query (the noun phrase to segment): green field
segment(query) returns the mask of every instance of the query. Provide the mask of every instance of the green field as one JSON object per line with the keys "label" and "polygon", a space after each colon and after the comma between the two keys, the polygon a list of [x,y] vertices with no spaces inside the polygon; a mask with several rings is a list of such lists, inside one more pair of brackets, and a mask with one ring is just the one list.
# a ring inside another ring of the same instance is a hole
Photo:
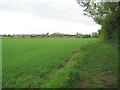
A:
{"label": "green field", "polygon": [[68,38],[6,38],[2,39],[2,55],[3,59],[2,60],[3,78],[2,82],[3,88],[35,88],[33,87],[40,88],[50,88],[69,87],[73,87],[73,88],[77,87],[90,88],[88,87],[96,88],[113,87],[117,87],[118,83],[118,61],[117,46],[114,45],[109,43],[104,43],[100,41],[97,39],[89,38],[91,39]]}

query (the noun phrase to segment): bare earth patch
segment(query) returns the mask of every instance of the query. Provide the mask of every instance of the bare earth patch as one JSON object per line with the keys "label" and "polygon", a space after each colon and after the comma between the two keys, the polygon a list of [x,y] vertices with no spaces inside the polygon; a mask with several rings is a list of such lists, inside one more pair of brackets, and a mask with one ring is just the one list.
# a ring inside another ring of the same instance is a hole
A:
{"label": "bare earth patch", "polygon": [[111,75],[107,75],[102,78],[102,80],[106,81],[109,85],[111,83],[115,80],[116,80],[115,76],[114,76],[110,74]]}
{"label": "bare earth patch", "polygon": [[73,55],[71,56],[77,56],[78,50],[74,50],[76,51],[73,51]]}
{"label": "bare earth patch", "polygon": [[72,55],[67,58],[64,63],[65,65],[70,63],[71,58],[75,56],[77,56],[78,50],[74,50],[76,51],[73,51]]}
{"label": "bare earth patch", "polygon": [[81,80],[79,87],[82,88],[87,88],[89,84],[90,83],[86,80],[82,81]]}
{"label": "bare earth patch", "polygon": [[84,70],[83,73],[84,76],[87,77],[89,76],[89,74],[88,70]]}
{"label": "bare earth patch", "polygon": [[65,60],[64,64],[69,64],[71,59],[71,57],[69,57]]}

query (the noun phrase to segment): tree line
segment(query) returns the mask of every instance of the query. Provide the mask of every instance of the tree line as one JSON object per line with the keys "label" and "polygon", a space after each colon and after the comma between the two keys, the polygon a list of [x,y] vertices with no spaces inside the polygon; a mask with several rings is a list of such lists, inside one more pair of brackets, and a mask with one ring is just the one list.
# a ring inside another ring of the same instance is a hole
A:
{"label": "tree line", "polygon": [[98,38],[99,37],[99,33],[98,32],[94,32],[90,34],[82,34],[77,32],[76,34],[67,34],[56,32],[57,33],[48,34],[50,33],[42,34],[22,34],[14,35],[16,34],[10,35],[11,34],[6,35],[8,34],[3,34],[2,37],[23,37],[21,38],[28,37],[32,37],[30,38],[38,37],[44,38],[48,37],[46,38],[53,37],[58,37],[71,38]]}

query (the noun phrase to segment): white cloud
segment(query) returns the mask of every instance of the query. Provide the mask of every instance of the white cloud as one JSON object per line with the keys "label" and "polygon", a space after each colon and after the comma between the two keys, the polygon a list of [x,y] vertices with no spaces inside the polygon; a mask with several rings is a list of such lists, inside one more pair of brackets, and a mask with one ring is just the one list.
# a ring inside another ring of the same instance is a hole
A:
{"label": "white cloud", "polygon": [[58,32],[63,33],[76,34],[74,33],[79,32],[85,34],[86,34],[97,31],[100,26],[96,25],[93,25],[89,26],[85,24],[81,23],[75,23],[63,21],[55,19],[52,18],[52,19],[40,17],[35,16],[32,14],[25,12],[21,12],[13,11],[15,12],[7,11],[0,10],[0,34],[28,34],[45,33],[50,32],[48,33]]}
{"label": "white cloud", "polygon": [[0,0],[0,34],[17,34],[22,33],[20,34],[37,33],[45,33],[49,32],[50,33],[57,32],[74,34],[77,32],[79,32],[85,34],[97,31],[100,27],[90,18],[86,16],[83,15],[83,11],[77,3],[76,0]]}
{"label": "white cloud", "polygon": [[87,17],[83,16],[83,11],[82,9],[78,4],[76,0],[0,0],[0,9],[3,10],[7,11],[11,11],[26,12],[31,13],[36,16],[39,16],[44,18],[57,19],[64,21],[77,23],[80,22],[84,23],[88,25],[93,25],[95,24],[92,19],[91,19]]}

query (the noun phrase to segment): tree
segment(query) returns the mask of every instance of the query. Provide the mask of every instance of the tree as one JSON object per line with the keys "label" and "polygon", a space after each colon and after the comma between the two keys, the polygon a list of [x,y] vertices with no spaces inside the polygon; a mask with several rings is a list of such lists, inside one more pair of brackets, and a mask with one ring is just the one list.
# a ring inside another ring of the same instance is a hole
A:
{"label": "tree", "polygon": [[65,35],[58,32],[57,32],[50,35],[53,37],[63,37]]}
{"label": "tree", "polygon": [[7,35],[5,34],[3,34],[2,37],[7,37]]}
{"label": "tree", "polygon": [[92,35],[93,38],[98,38],[99,36],[100,35],[96,32],[93,32]]}
{"label": "tree", "polygon": [[114,41],[118,40],[118,31],[120,28],[119,24],[120,26],[120,1],[118,2],[113,2],[115,3],[109,2],[108,2],[105,0],[103,1],[105,2],[100,2],[98,3],[92,2],[92,0],[87,1],[87,0],[84,2],[80,2],[80,0],[77,0],[77,1],[81,6],[85,8],[84,11],[84,15],[88,16],[93,18],[95,22],[101,25],[101,30],[100,30],[102,37],[105,41]]}
{"label": "tree", "polygon": [[76,35],[77,38],[81,38],[81,36],[82,34],[77,32]]}

